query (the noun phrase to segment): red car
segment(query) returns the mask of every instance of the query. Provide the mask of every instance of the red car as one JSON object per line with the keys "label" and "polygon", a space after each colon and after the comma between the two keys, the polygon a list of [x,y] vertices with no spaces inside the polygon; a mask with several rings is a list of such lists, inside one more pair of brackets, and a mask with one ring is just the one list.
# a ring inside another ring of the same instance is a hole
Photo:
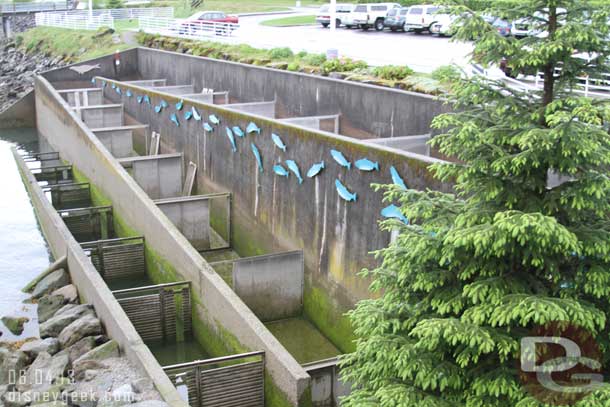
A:
{"label": "red car", "polygon": [[200,31],[208,31],[213,32],[218,35],[227,35],[237,28],[238,21],[238,17],[225,14],[224,12],[218,11],[203,11],[194,14],[184,21],[182,23],[180,31],[181,34],[194,34]]}
{"label": "red car", "polygon": [[204,11],[193,14],[187,21],[191,23],[208,22],[227,23],[238,24],[238,17],[236,16],[227,15],[223,12],[219,11]]}

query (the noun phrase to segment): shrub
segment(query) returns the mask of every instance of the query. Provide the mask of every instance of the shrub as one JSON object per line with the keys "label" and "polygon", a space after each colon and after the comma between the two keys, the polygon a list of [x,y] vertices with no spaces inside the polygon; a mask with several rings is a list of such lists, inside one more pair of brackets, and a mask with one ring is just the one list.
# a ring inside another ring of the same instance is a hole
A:
{"label": "shrub", "polygon": [[359,69],[364,69],[369,66],[363,61],[356,61],[349,58],[337,58],[335,59],[325,61],[322,65],[322,72],[327,75],[331,72],[350,72]]}
{"label": "shrub", "polygon": [[402,80],[414,73],[412,69],[407,66],[400,66],[388,65],[374,68],[373,73],[376,77],[386,80]]}
{"label": "shrub", "polygon": [[308,65],[315,66],[319,66],[323,65],[326,61],[326,57],[325,54],[321,53],[319,54],[307,54],[301,59]]}
{"label": "shrub", "polygon": [[269,51],[269,56],[273,59],[284,59],[289,58],[293,56],[293,53],[291,49],[287,47],[283,47],[281,48],[274,48]]}
{"label": "shrub", "polygon": [[461,74],[460,70],[456,66],[452,65],[443,65],[434,70],[431,75],[433,79],[443,83],[453,82],[460,78]]}
{"label": "shrub", "polygon": [[286,69],[289,71],[295,72],[299,71],[300,67],[300,65],[296,62],[292,62],[290,63],[289,63]]}
{"label": "shrub", "polygon": [[113,9],[124,8],[125,6],[124,2],[121,0],[108,0],[105,5],[106,5],[106,8],[111,9]]}

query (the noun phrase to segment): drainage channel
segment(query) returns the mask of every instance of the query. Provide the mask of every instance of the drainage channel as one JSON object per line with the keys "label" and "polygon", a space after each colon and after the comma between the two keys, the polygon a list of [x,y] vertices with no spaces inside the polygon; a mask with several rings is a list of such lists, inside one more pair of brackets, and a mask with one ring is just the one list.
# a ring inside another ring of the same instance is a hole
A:
{"label": "drainage channel", "polygon": [[113,294],[133,324],[139,335],[149,347],[172,381],[184,399],[192,406],[264,406],[264,352],[260,352],[232,355],[221,358],[206,359],[207,355],[192,335],[192,311],[190,281],[141,286],[147,280],[143,237],[117,238],[115,232],[112,206],[94,206],[89,182],[75,182],[73,167],[69,164],[60,164],[61,160],[58,151],[28,155],[23,157],[45,194],[83,250],[109,287],[118,283],[124,285],[131,283],[135,287],[112,290]]}

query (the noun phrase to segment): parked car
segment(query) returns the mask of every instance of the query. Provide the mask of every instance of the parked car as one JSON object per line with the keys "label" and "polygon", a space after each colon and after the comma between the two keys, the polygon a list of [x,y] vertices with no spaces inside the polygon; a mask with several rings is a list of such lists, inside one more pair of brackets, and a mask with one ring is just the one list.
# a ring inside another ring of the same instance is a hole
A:
{"label": "parked car", "polygon": [[[353,10],[354,6],[353,4],[336,4],[335,14],[336,26],[337,27],[344,23],[344,17],[348,14]],[[330,25],[331,11],[330,4],[326,4],[321,7],[316,16],[316,22],[320,24],[325,28]]]}
{"label": "parked car", "polygon": [[417,5],[410,7],[406,16],[406,26],[408,31],[412,31],[419,33],[426,31],[431,32],[432,25],[437,21],[436,14],[439,9],[439,6],[429,5]]}
{"label": "parked car", "polygon": [[408,11],[408,7],[404,7],[399,9],[395,8],[391,9],[387,14],[384,21],[384,27],[388,28],[392,31],[402,30],[403,32],[405,29],[405,18]]}
{"label": "parked car", "polygon": [[384,20],[389,10],[402,7],[396,3],[372,3],[370,4],[357,4],[352,13],[352,20],[353,24],[364,30],[374,27],[378,31],[384,30]]}
{"label": "parked car", "polygon": [[510,36],[512,32],[511,23],[507,21],[500,18],[495,18],[491,23],[491,24],[498,32],[501,36],[506,37]]}
{"label": "parked car", "polygon": [[436,20],[429,29],[430,33],[435,34],[439,36],[449,36],[453,35],[454,23],[457,17],[447,14],[436,14]]}
{"label": "parked car", "polygon": [[[236,29],[236,26],[230,25],[228,24],[238,24],[238,17],[227,15],[223,12],[219,11],[202,11],[194,14],[180,24],[179,30],[180,34],[188,34],[192,35],[201,32],[214,30],[216,35],[226,35]],[[226,23],[226,25],[220,24],[218,23]]]}
{"label": "parked car", "polygon": [[237,16],[228,15],[221,11],[203,11],[194,14],[186,20],[190,23],[197,23],[216,22],[237,24],[240,23]]}
{"label": "parked car", "polygon": [[[548,19],[548,10],[534,13],[533,17],[526,17],[513,21],[511,25],[511,34],[517,38],[524,38],[530,36],[538,36],[543,37],[547,34],[545,32],[541,32],[537,26],[537,21]],[[557,8],[558,22],[561,26],[565,21],[565,15],[568,11],[564,8]]]}

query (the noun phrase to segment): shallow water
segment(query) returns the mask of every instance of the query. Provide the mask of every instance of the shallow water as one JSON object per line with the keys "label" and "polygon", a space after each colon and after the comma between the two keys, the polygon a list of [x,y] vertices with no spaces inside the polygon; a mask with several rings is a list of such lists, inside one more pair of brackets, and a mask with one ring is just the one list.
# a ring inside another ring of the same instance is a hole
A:
{"label": "shallow water", "polygon": [[184,342],[165,342],[161,341],[155,342],[147,342],[146,344],[149,348],[161,366],[165,366],[205,359],[210,357],[196,339],[192,338],[186,338]]}
{"label": "shallow water", "polygon": [[[36,305],[21,303],[30,296],[20,291],[24,286],[48,266],[51,256],[38,224],[28,195],[19,173],[10,148],[14,146],[25,152],[35,152],[39,150],[36,129],[19,129],[17,130],[0,130],[0,189],[2,196],[0,200],[0,316],[9,315],[27,316],[31,319],[26,325],[21,338],[37,334]],[[1,340],[9,340],[18,339],[7,330],[0,321]]]}

